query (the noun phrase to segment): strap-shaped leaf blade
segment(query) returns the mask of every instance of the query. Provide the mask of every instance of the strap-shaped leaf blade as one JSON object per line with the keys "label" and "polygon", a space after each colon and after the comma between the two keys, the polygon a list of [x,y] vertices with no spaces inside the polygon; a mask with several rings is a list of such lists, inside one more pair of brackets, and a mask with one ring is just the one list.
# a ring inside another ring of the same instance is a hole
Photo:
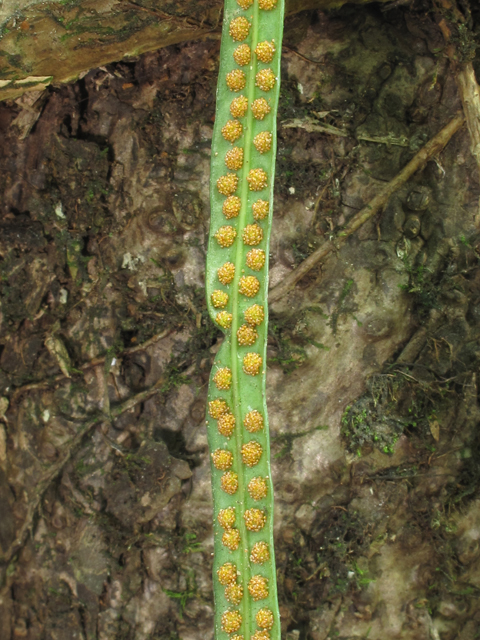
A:
{"label": "strap-shaped leaf blade", "polygon": [[270,469],[270,448],[265,390],[267,329],[268,251],[272,216],[276,142],[276,117],[279,91],[280,61],[284,6],[282,0],[226,0],[223,26],[215,124],[212,145],[211,176],[211,222],[206,275],[207,302],[211,317],[224,331],[225,337],[212,369],[209,391],[208,439],[212,457],[212,484],[214,500],[214,581],[216,638],[226,638],[228,634],[243,635],[244,639],[280,638],[273,542],[273,493]]}

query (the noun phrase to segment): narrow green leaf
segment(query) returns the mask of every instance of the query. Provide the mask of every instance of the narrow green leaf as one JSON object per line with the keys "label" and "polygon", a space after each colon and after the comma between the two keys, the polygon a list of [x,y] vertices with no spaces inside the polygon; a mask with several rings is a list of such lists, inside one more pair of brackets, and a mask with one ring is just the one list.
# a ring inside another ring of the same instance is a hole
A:
{"label": "narrow green leaf", "polygon": [[[276,143],[276,117],[279,91],[280,61],[284,8],[283,0],[226,0],[225,5],[211,165],[211,222],[206,274],[207,303],[211,317],[225,332],[224,340],[215,360],[210,380],[207,425],[209,444],[212,455],[212,482],[214,502],[214,564],[215,636],[219,640],[240,634],[246,640],[280,639],[280,632],[273,544],[273,493],[270,469],[270,447],[265,390],[265,375],[268,313],[267,306],[269,241],[272,217]],[[236,571],[231,572],[229,563],[235,565]]]}

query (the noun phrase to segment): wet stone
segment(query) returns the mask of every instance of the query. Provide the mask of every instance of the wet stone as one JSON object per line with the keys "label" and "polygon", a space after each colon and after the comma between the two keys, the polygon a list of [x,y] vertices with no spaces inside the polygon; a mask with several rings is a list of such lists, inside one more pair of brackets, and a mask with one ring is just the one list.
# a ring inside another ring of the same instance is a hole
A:
{"label": "wet stone", "polygon": [[295,513],[295,520],[298,525],[305,533],[309,533],[311,529],[314,520],[317,514],[315,508],[308,504],[303,504]]}
{"label": "wet stone", "polygon": [[421,222],[419,216],[409,216],[406,220],[403,229],[404,233],[407,238],[412,239],[418,236],[420,232],[421,228]]}
{"label": "wet stone", "polygon": [[428,187],[417,186],[410,191],[406,200],[406,204],[408,208],[412,211],[423,211],[427,209],[430,203],[431,197],[431,193]]}

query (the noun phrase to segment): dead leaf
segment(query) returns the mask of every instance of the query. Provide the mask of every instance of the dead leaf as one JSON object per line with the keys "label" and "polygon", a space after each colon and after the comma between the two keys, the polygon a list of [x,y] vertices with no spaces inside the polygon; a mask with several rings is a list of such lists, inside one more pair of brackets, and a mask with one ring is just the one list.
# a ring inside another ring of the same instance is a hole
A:
{"label": "dead leaf", "polygon": [[438,442],[440,437],[440,426],[437,420],[433,420],[429,422],[429,424],[430,430],[433,437],[436,442]]}

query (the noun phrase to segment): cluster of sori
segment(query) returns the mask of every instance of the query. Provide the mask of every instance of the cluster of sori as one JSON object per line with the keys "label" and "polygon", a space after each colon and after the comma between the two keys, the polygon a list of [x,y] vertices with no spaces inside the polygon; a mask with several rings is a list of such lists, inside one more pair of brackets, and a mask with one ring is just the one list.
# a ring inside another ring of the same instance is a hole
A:
{"label": "cluster of sori", "polygon": [[[271,560],[271,555],[269,542],[261,539],[261,534],[267,522],[267,513],[261,508],[254,507],[243,510],[243,518],[246,532],[260,534],[249,550],[249,560],[252,565],[263,565]],[[218,448],[211,453],[213,465],[220,474],[220,484],[222,491],[234,497],[239,489],[239,474],[231,469],[236,467],[234,453],[228,448]],[[218,510],[217,519],[223,531],[221,544],[231,551],[236,551],[241,545],[248,546],[248,541],[242,541],[240,532],[236,526],[237,510],[234,505]],[[237,581],[238,573],[236,565],[231,562],[226,562],[217,569],[217,580],[225,589],[224,593],[227,601],[233,605],[240,605],[244,595],[244,587]],[[224,399],[215,399],[209,402],[209,416],[217,421],[217,431],[228,439],[232,436],[236,427],[236,419]],[[255,620],[260,629],[251,636],[252,640],[268,640],[274,623],[274,612],[265,606],[256,611]],[[269,595],[268,578],[258,573],[253,572],[247,583],[248,596],[255,602],[268,599]],[[231,640],[245,640],[238,633],[242,625],[242,613],[235,609],[228,609],[221,614],[221,630],[233,635]],[[263,452],[261,444],[254,438],[241,445],[241,464],[253,469],[260,462]],[[268,478],[256,474],[248,482],[246,487],[251,500],[260,502],[268,495]],[[251,410],[244,416],[243,427],[250,435],[264,430],[264,418],[258,410]],[[219,389],[223,389],[232,382],[230,370],[219,369],[214,378]]]}
{"label": "cluster of sori", "polygon": [[[232,99],[230,106],[230,113],[234,119],[228,120],[222,128],[222,137],[233,145],[225,154],[225,165],[230,171],[218,178],[216,184],[218,192],[225,197],[221,210],[226,220],[232,220],[238,217],[242,209],[242,197],[238,195],[240,178],[238,174],[244,168],[245,148],[235,144],[241,138],[245,138],[245,144],[252,144],[258,154],[265,154],[271,152],[273,136],[271,131],[265,130],[258,133],[254,136],[244,136],[244,127],[242,121],[249,109],[254,118],[261,121],[271,110],[268,100],[262,96],[249,101],[245,95],[240,95]],[[251,247],[245,255],[245,264],[251,271],[260,272],[265,266],[265,250],[259,247],[264,239],[264,233],[260,222],[268,218],[270,206],[268,200],[258,198],[251,205],[251,214],[252,220],[241,229],[241,235],[244,246]],[[238,279],[238,292],[252,299],[260,293],[260,280],[254,275],[243,275],[236,280],[235,275],[235,263],[226,262],[216,271],[220,284],[227,285]],[[268,188],[268,175],[264,168],[252,167],[244,177],[251,192],[262,192]],[[238,233],[236,226],[229,224],[219,227],[214,236],[219,246],[223,248],[230,248],[236,241]],[[258,71],[255,75],[255,87],[268,94],[275,86],[276,78],[273,70],[267,67]],[[243,69],[236,68],[226,74],[226,83],[231,92],[239,92],[247,87],[247,74]],[[231,21],[229,32],[234,41],[242,41],[248,37],[251,25],[247,18],[240,16]],[[275,42],[264,41],[257,44],[254,50],[256,60],[267,64],[272,61],[276,51]],[[246,66],[251,68],[252,54],[250,46],[244,43],[234,49],[233,57],[238,66]],[[217,309],[225,309],[229,304],[230,297],[228,292],[219,289],[212,292],[211,297],[212,305]],[[249,324],[242,326],[237,335],[240,344],[254,344],[256,332]],[[223,329],[230,329],[232,322],[232,313],[225,310],[217,312],[216,321]],[[254,372],[257,360],[249,356],[245,366]],[[260,6],[272,8],[277,4],[272,1],[260,0]],[[249,165],[254,161],[254,154],[248,149]],[[252,4],[247,0],[238,3],[244,8]]]}
{"label": "cluster of sori", "polygon": [[230,635],[230,640],[268,640],[280,637],[272,539],[272,514],[273,508],[269,461],[269,443],[264,392],[265,385],[266,311],[268,251],[274,160],[276,113],[278,95],[279,45],[283,28],[283,0],[226,0],[220,76],[217,94],[217,120],[212,149],[212,224],[207,262],[207,283],[209,307],[212,317],[226,335],[212,372],[207,421],[211,450],[215,512],[215,568],[216,632]]}

